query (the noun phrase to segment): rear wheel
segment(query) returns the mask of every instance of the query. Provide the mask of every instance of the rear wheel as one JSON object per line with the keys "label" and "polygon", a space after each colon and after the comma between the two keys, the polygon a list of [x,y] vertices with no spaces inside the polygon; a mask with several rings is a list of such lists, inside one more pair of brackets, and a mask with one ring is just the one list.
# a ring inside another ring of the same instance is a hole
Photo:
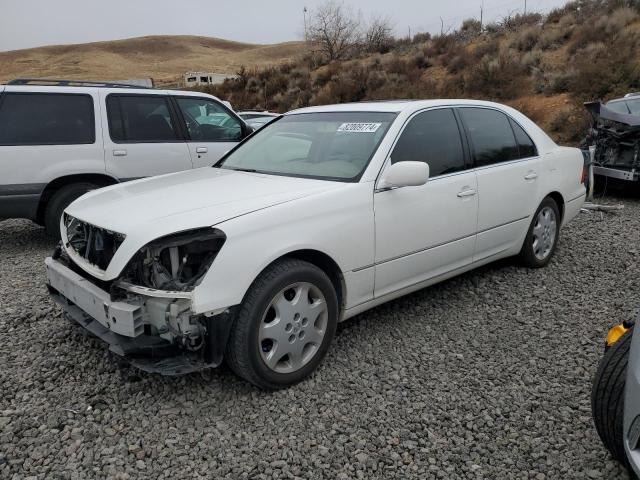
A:
{"label": "rear wheel", "polygon": [[44,214],[44,220],[45,228],[50,236],[59,239],[60,234],[59,229],[60,223],[60,219],[64,211],[71,203],[84,194],[97,188],[97,185],[87,182],[82,182],[64,186],[55,192],[49,200],[46,206]]}
{"label": "rear wheel", "polygon": [[335,290],[328,276],[315,265],[296,259],[283,259],[268,267],[252,284],[238,311],[227,347],[226,358],[229,365],[236,374],[260,388],[273,390],[289,386],[303,380],[315,370],[325,356],[335,332],[338,315],[338,303]]}
{"label": "rear wheel", "polygon": [[560,220],[559,208],[555,201],[550,197],[546,197],[541,203],[534,215],[521,250],[519,254],[520,259],[524,265],[533,268],[539,268],[547,265],[555,252],[559,236]]}
{"label": "rear wheel", "polygon": [[613,457],[629,468],[629,464],[624,447],[624,432],[623,428],[624,404],[627,365],[633,330],[632,328],[622,336],[613,346],[608,349],[600,362],[593,384],[591,397],[592,413],[597,431],[602,441]]}

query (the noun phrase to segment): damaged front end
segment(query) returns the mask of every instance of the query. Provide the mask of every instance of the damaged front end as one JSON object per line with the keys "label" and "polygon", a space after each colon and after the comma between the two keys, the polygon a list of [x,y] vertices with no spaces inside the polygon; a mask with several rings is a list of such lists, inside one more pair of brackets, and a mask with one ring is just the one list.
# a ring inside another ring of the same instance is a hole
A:
{"label": "damaged front end", "polygon": [[192,309],[193,290],[203,278],[226,240],[224,233],[211,227],[183,232],[154,240],[140,249],[131,259],[118,278],[112,281],[101,281],[90,275],[73,261],[76,255],[91,263],[92,267],[104,269],[124,238],[122,235],[92,226],[66,216],[67,242],[57,248],[52,257],[46,259],[48,289],[54,300],[63,307],[67,315],[109,345],[110,350],[126,359],[135,366],[145,371],[167,375],[182,374],[217,366],[221,363],[231,324],[231,309],[195,315]]}
{"label": "damaged front end", "polygon": [[584,143],[586,147],[591,147],[593,154],[592,162],[594,174],[623,180],[636,181],[640,179],[640,116],[617,112],[599,102],[589,102],[584,104],[592,117],[592,123]]}

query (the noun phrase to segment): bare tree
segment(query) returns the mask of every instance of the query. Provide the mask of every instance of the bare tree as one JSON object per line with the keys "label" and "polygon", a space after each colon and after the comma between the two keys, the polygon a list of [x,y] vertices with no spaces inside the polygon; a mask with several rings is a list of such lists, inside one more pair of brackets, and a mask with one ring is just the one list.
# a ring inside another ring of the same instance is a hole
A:
{"label": "bare tree", "polygon": [[308,37],[309,41],[318,46],[321,52],[325,54],[330,60],[336,60],[345,58],[353,47],[358,43],[360,36],[360,20],[341,2],[331,0],[318,8],[311,16],[310,23],[308,27]]}
{"label": "bare tree", "polygon": [[388,52],[392,47],[394,39],[392,34],[393,30],[393,26],[388,18],[378,16],[372,18],[364,34],[364,41],[365,47],[368,51],[384,53]]}

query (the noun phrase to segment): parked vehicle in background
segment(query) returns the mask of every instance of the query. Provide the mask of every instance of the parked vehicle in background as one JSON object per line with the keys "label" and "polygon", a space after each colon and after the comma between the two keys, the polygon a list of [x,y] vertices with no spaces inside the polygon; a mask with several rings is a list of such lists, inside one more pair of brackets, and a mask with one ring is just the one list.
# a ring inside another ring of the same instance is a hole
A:
{"label": "parked vehicle in background", "polygon": [[634,322],[627,322],[613,327],[607,337],[605,354],[600,362],[594,381],[592,391],[592,412],[596,428],[601,439],[614,458],[624,464],[630,471],[633,478],[640,476],[640,334],[634,332]]}
{"label": "parked vehicle in background", "polygon": [[244,119],[246,123],[256,130],[271,122],[276,118],[280,116],[280,114],[268,112],[268,111],[261,112],[257,111],[241,111],[237,112],[240,117]]}
{"label": "parked vehicle in background", "polygon": [[60,80],[23,80],[12,81],[0,88],[0,218],[29,218],[58,234],[61,213],[75,199],[90,190],[129,180],[212,165],[251,131],[242,119],[213,96],[195,92],[148,89],[121,84]]}
{"label": "parked vehicle in background", "polygon": [[592,124],[588,134],[583,143],[585,147],[592,147],[593,153],[593,173],[604,177],[633,182],[640,181],[640,93],[627,94],[624,98],[612,100],[604,104],[597,102],[589,102],[584,104],[592,117]]}
{"label": "parked vehicle in background", "polygon": [[492,261],[517,254],[524,265],[537,268],[547,265],[556,250],[561,226],[578,214],[585,197],[583,157],[579,149],[557,146],[541,129],[518,111],[499,104],[478,101],[433,100],[348,104],[307,108],[285,114],[257,132],[211,168],[148,179],[91,192],[67,207],[61,228],[63,246],[45,261],[50,295],[62,305],[67,315],[107,342],[111,349],[144,370],[172,375],[220,365],[223,355],[236,374],[261,388],[280,388],[301,381],[316,368],[329,348],[337,323],[375,306]]}

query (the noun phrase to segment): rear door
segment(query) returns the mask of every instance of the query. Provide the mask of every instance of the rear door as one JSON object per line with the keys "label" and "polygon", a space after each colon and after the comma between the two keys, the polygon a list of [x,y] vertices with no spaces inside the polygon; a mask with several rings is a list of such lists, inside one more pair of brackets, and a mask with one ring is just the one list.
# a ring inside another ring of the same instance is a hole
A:
{"label": "rear door", "polygon": [[478,209],[478,229],[474,257],[474,262],[499,254],[515,247],[521,243],[528,228],[531,218],[537,207],[538,176],[541,161],[534,144],[523,128],[504,113],[495,109],[480,107],[459,107],[472,151],[476,168],[479,200]]}
{"label": "rear door", "polygon": [[179,120],[166,94],[158,93],[151,94],[135,93],[114,93],[102,92],[107,120],[103,123],[108,127],[103,130],[106,168],[108,173],[122,181],[169,173],[193,168],[188,146],[179,127]]}
{"label": "rear door", "polygon": [[184,126],[187,142],[194,167],[201,167],[213,165],[228,151],[232,148],[244,137],[247,132],[246,126],[242,120],[221,103],[207,97],[185,96],[172,96],[173,102]]}

